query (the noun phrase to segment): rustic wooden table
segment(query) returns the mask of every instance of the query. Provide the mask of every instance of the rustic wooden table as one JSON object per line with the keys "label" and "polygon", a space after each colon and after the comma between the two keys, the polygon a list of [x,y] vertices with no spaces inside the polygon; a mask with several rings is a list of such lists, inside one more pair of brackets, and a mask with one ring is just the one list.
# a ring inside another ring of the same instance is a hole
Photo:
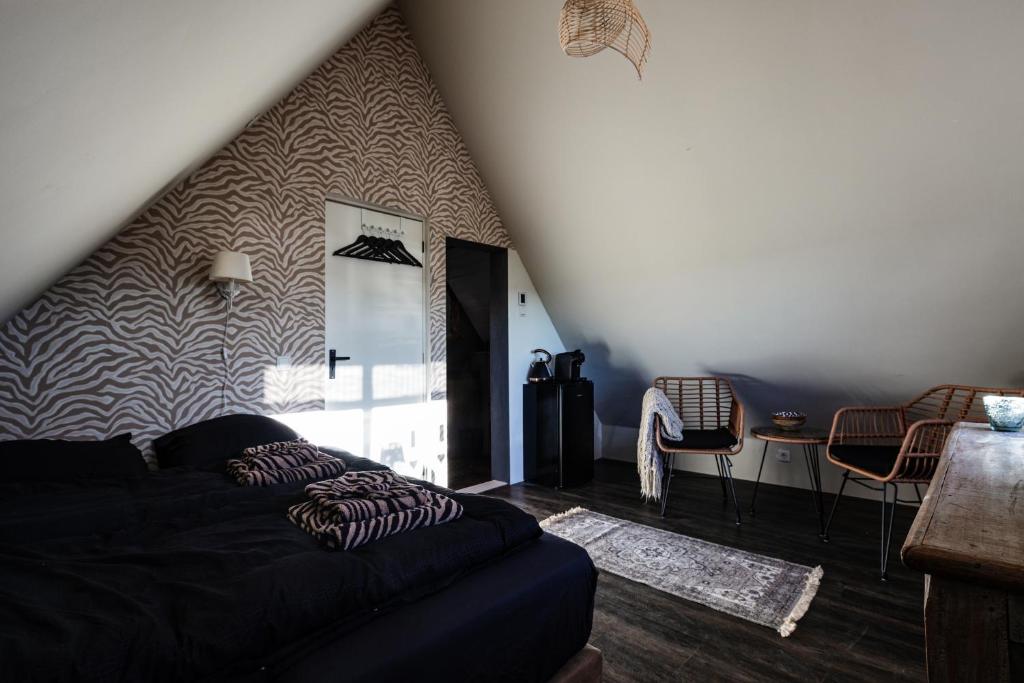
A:
{"label": "rustic wooden table", "polygon": [[994,432],[985,424],[959,423],[950,434],[935,474],[902,550],[904,564],[925,573],[925,623],[928,677],[931,682],[962,681],[1008,682],[1024,680],[1024,433]]}

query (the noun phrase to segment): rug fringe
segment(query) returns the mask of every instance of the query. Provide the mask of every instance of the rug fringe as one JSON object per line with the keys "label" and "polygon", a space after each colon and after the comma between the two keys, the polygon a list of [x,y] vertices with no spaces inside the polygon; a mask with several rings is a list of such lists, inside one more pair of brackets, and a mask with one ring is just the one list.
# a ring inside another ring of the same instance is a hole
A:
{"label": "rug fringe", "polygon": [[539,523],[541,528],[547,528],[550,524],[580,513],[588,512],[589,511],[585,508],[577,506],[560,513],[555,514],[543,520]]}
{"label": "rug fringe", "polygon": [[817,592],[823,575],[823,568],[819,565],[812,570],[807,576],[803,590],[800,597],[796,602],[790,612],[779,627],[777,632],[783,637],[787,637],[793,633],[796,628],[797,621],[804,616]]}

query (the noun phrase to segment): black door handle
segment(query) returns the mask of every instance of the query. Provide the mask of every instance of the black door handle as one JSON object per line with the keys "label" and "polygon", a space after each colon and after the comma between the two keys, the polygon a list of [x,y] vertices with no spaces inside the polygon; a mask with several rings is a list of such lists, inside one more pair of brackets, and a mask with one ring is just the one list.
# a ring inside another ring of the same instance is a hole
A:
{"label": "black door handle", "polygon": [[336,356],[336,349],[329,349],[329,379],[335,379],[335,366],[337,361],[346,361],[351,359],[347,356]]}

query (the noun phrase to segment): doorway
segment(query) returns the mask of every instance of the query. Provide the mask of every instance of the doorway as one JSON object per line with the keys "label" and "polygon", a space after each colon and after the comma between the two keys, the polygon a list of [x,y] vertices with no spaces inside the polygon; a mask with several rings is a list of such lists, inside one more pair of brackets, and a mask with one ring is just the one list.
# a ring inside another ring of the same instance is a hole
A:
{"label": "doorway", "polygon": [[447,237],[446,244],[447,281],[446,312],[448,457],[447,461],[448,487],[455,489],[472,487],[492,481],[508,482],[509,472],[508,377],[508,257],[506,249]]}
{"label": "doorway", "polygon": [[424,251],[425,220],[419,217],[356,202],[327,200],[325,210],[325,405],[323,434],[317,434],[318,442],[388,465],[400,473],[444,484],[444,473],[434,443],[427,437],[438,432],[432,422],[427,400],[425,267],[427,260]]}

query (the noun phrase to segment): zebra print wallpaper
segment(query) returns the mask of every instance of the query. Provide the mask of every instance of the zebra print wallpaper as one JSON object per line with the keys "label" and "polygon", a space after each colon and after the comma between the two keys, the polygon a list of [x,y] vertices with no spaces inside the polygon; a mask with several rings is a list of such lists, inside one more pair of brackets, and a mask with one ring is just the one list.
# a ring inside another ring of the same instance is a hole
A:
{"label": "zebra print wallpaper", "polygon": [[[54,437],[93,438],[130,431],[147,454],[152,439],[168,430],[225,412],[287,412],[323,408],[324,205],[327,195],[347,197],[424,216],[429,224],[429,346],[433,398],[445,397],[445,236],[508,247],[512,245],[487,191],[397,9],[390,7],[222,150],[132,221],[126,228],[0,329],[0,438]],[[205,276],[213,255],[222,248],[243,251],[251,256],[254,282],[243,286],[226,329],[224,305]],[[293,368],[277,371],[274,360],[280,355],[292,356]],[[219,351],[225,328],[231,352],[225,364]]]}

